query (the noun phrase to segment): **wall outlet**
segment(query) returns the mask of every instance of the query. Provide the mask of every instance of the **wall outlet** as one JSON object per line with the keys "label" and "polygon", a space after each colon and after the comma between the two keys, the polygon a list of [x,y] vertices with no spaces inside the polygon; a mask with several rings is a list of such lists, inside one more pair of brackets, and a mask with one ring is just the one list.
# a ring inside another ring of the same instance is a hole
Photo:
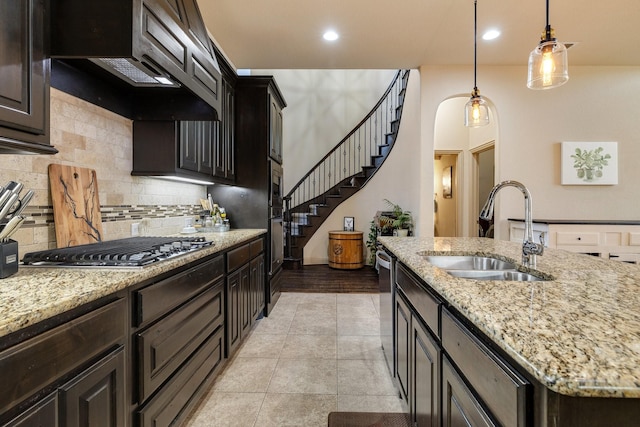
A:
{"label": "wall outlet", "polygon": [[139,236],[139,226],[140,224],[136,222],[131,224],[131,236]]}

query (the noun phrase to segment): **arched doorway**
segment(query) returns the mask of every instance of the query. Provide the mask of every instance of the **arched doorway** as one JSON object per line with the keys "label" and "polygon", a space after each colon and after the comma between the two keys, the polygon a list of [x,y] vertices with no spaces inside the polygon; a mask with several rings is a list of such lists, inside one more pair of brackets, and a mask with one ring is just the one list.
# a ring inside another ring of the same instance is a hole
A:
{"label": "arched doorway", "polygon": [[[463,119],[464,106],[468,100],[468,95],[452,97],[442,101],[437,110],[434,131],[434,204],[438,210],[434,215],[434,235],[455,237],[478,236],[478,221],[479,207],[486,199],[487,187],[491,188],[495,181],[495,158],[498,152],[497,118],[494,107],[489,100],[490,125],[478,128],[469,128],[464,126]],[[452,166],[452,197],[446,200],[442,194],[443,186],[442,177],[448,166]],[[453,203],[456,207],[447,206]],[[445,206],[445,212],[441,211]]]}

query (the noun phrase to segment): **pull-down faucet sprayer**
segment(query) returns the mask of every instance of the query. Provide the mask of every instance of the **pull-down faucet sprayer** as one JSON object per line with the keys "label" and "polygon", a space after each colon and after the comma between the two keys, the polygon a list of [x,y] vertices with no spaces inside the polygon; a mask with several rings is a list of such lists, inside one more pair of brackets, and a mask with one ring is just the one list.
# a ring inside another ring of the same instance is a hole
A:
{"label": "pull-down faucet sprayer", "polygon": [[535,268],[536,260],[536,255],[542,255],[544,250],[544,233],[540,237],[540,243],[535,243],[533,239],[532,210],[532,204],[530,192],[523,184],[517,181],[509,180],[500,183],[493,187],[484,206],[481,211],[479,217],[485,220],[490,220],[493,216],[495,198],[499,190],[505,187],[511,186],[519,189],[524,194],[525,208],[525,231],[522,250],[522,262],[524,266]]}

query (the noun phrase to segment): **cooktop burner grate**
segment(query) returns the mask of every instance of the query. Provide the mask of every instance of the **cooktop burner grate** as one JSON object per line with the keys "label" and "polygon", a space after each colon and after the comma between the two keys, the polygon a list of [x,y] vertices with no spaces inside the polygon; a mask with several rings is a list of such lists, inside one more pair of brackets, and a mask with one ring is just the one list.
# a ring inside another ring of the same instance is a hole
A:
{"label": "cooktop burner grate", "polygon": [[76,266],[80,267],[103,266],[132,267],[140,267],[200,249],[214,244],[202,237],[134,237],[70,247],[39,251],[25,254],[22,260],[24,265],[43,266]]}

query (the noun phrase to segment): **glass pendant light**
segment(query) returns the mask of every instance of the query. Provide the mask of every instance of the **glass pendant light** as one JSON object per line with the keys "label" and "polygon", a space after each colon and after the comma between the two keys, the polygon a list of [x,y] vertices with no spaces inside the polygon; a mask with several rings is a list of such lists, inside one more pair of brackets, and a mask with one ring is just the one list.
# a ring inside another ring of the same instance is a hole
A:
{"label": "glass pendant light", "polygon": [[474,87],[472,91],[470,100],[465,104],[465,117],[464,122],[466,127],[479,127],[489,124],[489,113],[487,104],[481,96],[477,87],[477,4],[477,0],[474,0]]}
{"label": "glass pendant light", "polygon": [[549,0],[546,0],[546,26],[541,38],[539,45],[530,53],[528,65],[528,73],[527,88],[538,90],[554,88],[562,85],[569,80],[568,67],[567,50],[564,44],[556,41],[555,34],[549,23]]}

